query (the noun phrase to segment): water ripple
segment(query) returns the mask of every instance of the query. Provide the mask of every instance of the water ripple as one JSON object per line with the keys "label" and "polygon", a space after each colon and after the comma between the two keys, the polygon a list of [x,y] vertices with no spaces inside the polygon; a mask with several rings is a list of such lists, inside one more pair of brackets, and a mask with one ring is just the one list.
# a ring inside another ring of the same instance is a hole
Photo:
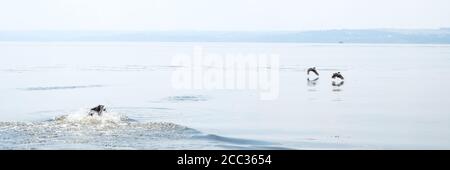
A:
{"label": "water ripple", "polygon": [[36,87],[22,88],[19,90],[30,91],[35,91],[52,90],[66,90],[75,89],[88,88],[92,88],[105,87],[102,85],[82,85],[80,86],[56,86],[40,87]]}

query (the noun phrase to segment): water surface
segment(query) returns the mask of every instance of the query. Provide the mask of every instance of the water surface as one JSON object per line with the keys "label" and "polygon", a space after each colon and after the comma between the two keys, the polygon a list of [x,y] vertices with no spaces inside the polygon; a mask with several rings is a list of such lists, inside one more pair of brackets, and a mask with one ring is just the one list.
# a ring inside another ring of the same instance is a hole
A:
{"label": "water surface", "polygon": [[[377,45],[343,44],[235,43],[122,43],[118,42],[100,43],[0,43],[0,149],[7,149],[450,149],[450,45]],[[175,68],[171,64],[171,58],[177,54],[192,54],[194,45],[200,45],[208,53],[225,54],[229,53],[280,54],[280,93],[277,100],[264,101],[259,99],[259,92],[254,90],[177,90],[172,88],[171,77]],[[86,111],[98,104],[106,104],[110,112],[109,117],[85,117]],[[346,79],[342,85],[332,84],[331,73],[341,71]],[[317,80],[307,76],[304,71],[311,66],[317,67],[321,75]]]}

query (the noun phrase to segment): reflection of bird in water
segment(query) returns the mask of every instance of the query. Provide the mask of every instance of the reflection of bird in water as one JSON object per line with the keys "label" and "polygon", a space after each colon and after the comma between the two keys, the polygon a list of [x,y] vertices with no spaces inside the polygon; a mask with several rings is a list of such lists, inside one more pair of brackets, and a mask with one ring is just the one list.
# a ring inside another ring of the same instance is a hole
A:
{"label": "reflection of bird in water", "polygon": [[307,82],[308,86],[316,86],[317,84],[318,79],[319,81],[319,77],[316,78],[311,80],[310,78],[307,78]]}
{"label": "reflection of bird in water", "polygon": [[344,81],[340,81],[336,82],[337,81],[332,81],[332,86],[336,87],[340,87],[344,85]]}
{"label": "reflection of bird in water", "polygon": [[311,67],[313,68],[308,68],[307,71],[307,75],[311,74],[309,73],[312,72],[318,76],[319,76],[319,74],[316,69],[315,67]]}
{"label": "reflection of bird in water", "polygon": [[333,73],[332,78],[333,79],[338,78],[342,80],[344,80],[344,78],[340,72],[336,72],[338,73]]}
{"label": "reflection of bird in water", "polygon": [[333,80],[332,83],[333,88],[334,86],[333,91],[336,92],[341,92],[342,90],[341,86],[345,85],[344,84],[344,81],[342,80]]}

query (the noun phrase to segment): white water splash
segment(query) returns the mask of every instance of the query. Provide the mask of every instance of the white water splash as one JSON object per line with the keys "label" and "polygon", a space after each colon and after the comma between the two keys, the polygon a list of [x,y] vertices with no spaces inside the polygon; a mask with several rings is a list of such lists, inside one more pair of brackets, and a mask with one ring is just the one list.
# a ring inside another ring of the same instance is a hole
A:
{"label": "white water splash", "polygon": [[58,116],[53,120],[63,122],[70,123],[91,124],[97,124],[118,123],[125,123],[130,120],[128,117],[122,114],[112,111],[105,112],[100,116],[96,114],[95,114],[91,116],[89,115],[90,109],[81,109],[74,112],[69,113],[62,116]]}

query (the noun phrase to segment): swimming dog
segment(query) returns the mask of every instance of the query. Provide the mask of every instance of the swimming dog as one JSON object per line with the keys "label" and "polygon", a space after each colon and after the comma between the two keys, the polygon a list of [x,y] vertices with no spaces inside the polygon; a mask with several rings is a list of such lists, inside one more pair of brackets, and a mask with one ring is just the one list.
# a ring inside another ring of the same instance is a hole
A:
{"label": "swimming dog", "polygon": [[98,105],[98,106],[91,109],[90,108],[89,116],[94,116],[92,115],[97,114],[99,116],[101,116],[103,112],[106,112],[106,109],[104,105]]}

